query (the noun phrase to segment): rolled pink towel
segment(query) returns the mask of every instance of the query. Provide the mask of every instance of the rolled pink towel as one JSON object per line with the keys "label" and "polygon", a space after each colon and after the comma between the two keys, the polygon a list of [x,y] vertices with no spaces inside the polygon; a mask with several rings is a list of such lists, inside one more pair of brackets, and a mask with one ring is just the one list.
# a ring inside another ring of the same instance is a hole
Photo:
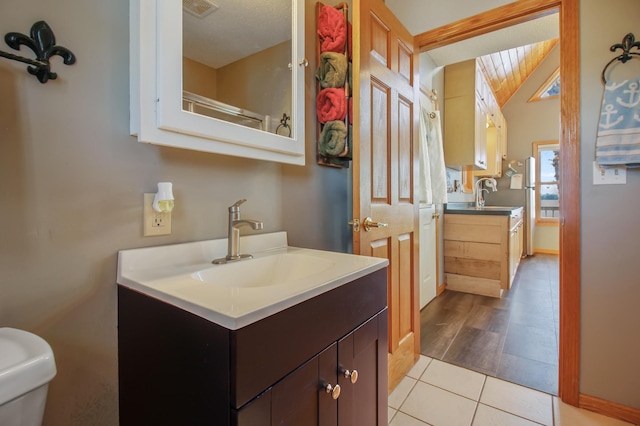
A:
{"label": "rolled pink towel", "polygon": [[347,103],[344,89],[340,88],[327,88],[322,90],[318,93],[316,101],[317,116],[319,123],[324,123],[335,120],[345,120],[347,109]]}
{"label": "rolled pink towel", "polygon": [[319,13],[317,27],[317,34],[319,35],[321,44],[321,52],[330,51],[340,53],[344,53],[345,45],[347,37],[347,27],[344,15],[339,11],[333,7],[324,5]]}

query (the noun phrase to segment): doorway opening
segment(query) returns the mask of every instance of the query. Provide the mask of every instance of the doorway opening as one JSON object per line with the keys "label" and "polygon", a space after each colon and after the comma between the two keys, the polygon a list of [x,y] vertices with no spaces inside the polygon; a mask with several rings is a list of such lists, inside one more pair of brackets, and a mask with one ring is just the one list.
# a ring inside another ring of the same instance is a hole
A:
{"label": "doorway opening", "polygon": [[426,51],[484,34],[553,13],[559,13],[560,19],[561,56],[560,67],[562,90],[560,97],[561,110],[560,143],[562,154],[560,161],[562,185],[560,189],[559,270],[559,329],[558,396],[566,403],[578,406],[579,392],[579,304],[580,284],[579,185],[579,63],[578,1],[572,0],[546,0],[537,2],[516,2],[493,10],[416,36],[416,43],[422,51]]}

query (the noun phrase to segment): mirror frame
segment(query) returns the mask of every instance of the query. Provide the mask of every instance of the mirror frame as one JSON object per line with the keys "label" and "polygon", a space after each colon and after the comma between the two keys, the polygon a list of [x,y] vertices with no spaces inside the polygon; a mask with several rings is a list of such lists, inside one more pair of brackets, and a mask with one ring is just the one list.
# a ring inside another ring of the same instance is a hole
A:
{"label": "mirror frame", "polygon": [[137,137],[139,142],[249,158],[301,165],[305,165],[304,78],[304,2],[292,0],[292,85],[291,138],[182,110],[182,6],[180,2],[164,0],[132,0],[130,4],[130,72],[131,134]]}

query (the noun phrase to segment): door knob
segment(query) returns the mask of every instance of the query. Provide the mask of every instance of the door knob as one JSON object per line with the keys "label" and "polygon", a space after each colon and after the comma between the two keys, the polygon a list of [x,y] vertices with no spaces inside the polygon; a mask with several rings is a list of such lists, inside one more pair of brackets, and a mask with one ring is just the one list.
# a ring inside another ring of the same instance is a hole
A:
{"label": "door knob", "polygon": [[386,223],[378,222],[374,222],[370,217],[366,217],[362,223],[363,227],[364,227],[365,231],[370,231],[372,227],[373,228],[381,228],[386,227],[389,225]]}

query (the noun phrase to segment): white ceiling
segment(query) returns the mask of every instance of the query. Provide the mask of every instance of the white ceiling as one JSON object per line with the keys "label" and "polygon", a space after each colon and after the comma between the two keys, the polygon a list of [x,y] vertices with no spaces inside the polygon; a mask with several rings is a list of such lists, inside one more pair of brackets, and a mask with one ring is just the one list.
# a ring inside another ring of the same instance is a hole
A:
{"label": "white ceiling", "polygon": [[512,2],[515,0],[385,0],[385,3],[401,21],[413,36],[461,19],[469,17],[504,5]]}
{"label": "white ceiling", "polygon": [[[558,14],[553,14],[530,22],[507,28],[447,46],[429,51],[428,54],[437,66],[443,66],[484,55],[559,37],[559,21]],[[513,0],[413,0],[386,0],[386,4],[413,35],[422,33],[458,20],[463,19],[512,2]]]}
{"label": "white ceiling", "polygon": [[291,39],[292,7],[291,0],[210,0],[219,7],[212,13],[201,19],[183,12],[183,53],[186,57],[214,68],[218,68],[242,58]]}

